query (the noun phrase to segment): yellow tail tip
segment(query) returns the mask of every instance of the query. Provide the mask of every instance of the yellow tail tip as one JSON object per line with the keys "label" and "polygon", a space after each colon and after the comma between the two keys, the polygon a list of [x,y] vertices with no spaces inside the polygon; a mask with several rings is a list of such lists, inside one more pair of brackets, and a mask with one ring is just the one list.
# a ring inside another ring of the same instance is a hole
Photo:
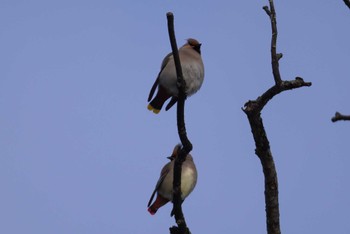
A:
{"label": "yellow tail tip", "polygon": [[157,109],[156,109],[152,106],[149,104],[147,107],[148,110],[153,111],[153,113],[157,114],[161,111]]}

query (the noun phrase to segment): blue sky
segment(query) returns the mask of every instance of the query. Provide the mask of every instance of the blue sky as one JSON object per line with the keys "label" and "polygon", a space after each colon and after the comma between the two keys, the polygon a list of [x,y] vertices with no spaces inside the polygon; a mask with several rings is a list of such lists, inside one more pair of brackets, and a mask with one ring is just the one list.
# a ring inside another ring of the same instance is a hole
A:
{"label": "blue sky", "polygon": [[[262,8],[268,1],[143,1],[17,1],[3,0],[0,4],[0,186],[0,233],[12,234],[33,233],[67,234],[124,233],[165,233],[175,220],[170,217],[171,205],[164,206],[154,217],[148,214],[146,206],[162,167],[178,140],[175,108],[156,115],[146,109],[148,93],[158,73],[162,59],[171,50],[167,33],[166,12],[171,11],[175,14],[175,27],[178,45],[184,44],[186,38],[193,37],[202,42],[202,54],[206,71],[204,83],[200,91],[186,102],[186,124],[189,136],[194,146],[192,153],[199,173],[197,186],[182,206],[192,233],[266,233],[262,171],[259,160],[254,153],[254,144],[247,119],[241,108],[245,102],[260,95],[273,84],[270,56],[270,22]],[[349,148],[350,122],[331,123],[330,119],[336,111],[350,115],[350,66],[350,11],[342,1],[275,1],[279,33],[277,50],[285,55],[280,62],[281,78],[288,80],[300,76],[313,83],[312,87],[285,92],[274,98],[265,108],[262,114],[277,168],[280,190],[281,229],[283,233],[329,233],[350,234],[349,212],[350,204],[350,165]]]}

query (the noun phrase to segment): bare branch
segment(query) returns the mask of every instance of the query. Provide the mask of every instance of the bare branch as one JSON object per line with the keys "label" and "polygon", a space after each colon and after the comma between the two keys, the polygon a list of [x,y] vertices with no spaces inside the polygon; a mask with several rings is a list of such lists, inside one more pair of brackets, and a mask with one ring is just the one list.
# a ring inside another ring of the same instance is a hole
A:
{"label": "bare branch", "polygon": [[251,100],[245,103],[243,110],[247,115],[251,128],[256,147],[255,152],[262,164],[265,181],[265,196],[266,214],[267,234],[280,234],[279,206],[278,193],[278,182],[276,169],[270,147],[270,145],[263,123],[261,116],[261,112],[265,105],[276,95],[284,91],[306,86],[312,86],[311,82],[305,82],[301,77],[296,77],[295,80],[287,81],[282,80],[279,69],[279,60],[284,56],[280,53],[276,53],[277,33],[277,29],[276,14],[273,2],[273,0],[269,0],[270,7],[264,6],[263,8],[269,17],[271,22],[272,33],[271,46],[271,59],[272,69],[275,85],[266,91],[255,100]]}
{"label": "bare branch", "polygon": [[273,0],[269,0],[270,8],[270,9],[266,6],[263,7],[263,8],[270,18],[272,31],[271,46],[271,55],[272,69],[275,82],[278,86],[282,81],[279,70],[279,59],[283,57],[282,56],[277,54],[277,37],[278,33],[277,28],[276,14],[274,6]]}
{"label": "bare branch", "polygon": [[277,174],[272,154],[270,148],[269,142],[264,128],[263,123],[260,112],[256,112],[253,114],[246,112],[251,128],[252,133],[255,141],[256,148],[255,153],[259,158],[262,165],[265,181],[265,208],[266,212],[267,234],[280,234],[279,208],[278,193],[278,183]]}
{"label": "bare branch", "polygon": [[334,117],[331,118],[332,122],[335,122],[341,120],[345,120],[343,121],[347,120],[350,120],[350,115],[342,115],[341,113],[337,112],[336,112]]}
{"label": "bare branch", "polygon": [[175,234],[186,234],[190,233],[185,220],[182,210],[181,187],[181,178],[182,164],[185,160],[187,155],[192,149],[192,145],[187,136],[184,118],[184,108],[186,97],[185,90],[186,84],[183,78],[182,70],[175,36],[174,27],[174,18],[173,13],[169,12],[168,11],[167,16],[169,37],[172,49],[172,51],[176,68],[177,78],[177,83],[179,91],[177,105],[177,120],[178,132],[181,142],[183,146],[175,160],[174,167],[173,194],[173,209],[172,213],[175,215],[175,219],[178,227],[174,226],[170,228],[170,233]]}
{"label": "bare branch", "polygon": [[[350,115],[342,115],[341,113],[337,112],[336,112],[334,117],[332,117],[331,121],[334,122],[341,120],[350,120]],[[346,5],[350,10],[350,0],[343,0]]]}
{"label": "bare branch", "polygon": [[255,100],[253,101],[251,100],[244,104],[244,112],[261,112],[261,111],[266,104],[276,95],[284,91],[290,90],[301,87],[306,86],[310,86],[313,84],[310,82],[306,82],[301,78],[296,76],[295,80],[287,81],[281,81],[281,85],[274,85]]}

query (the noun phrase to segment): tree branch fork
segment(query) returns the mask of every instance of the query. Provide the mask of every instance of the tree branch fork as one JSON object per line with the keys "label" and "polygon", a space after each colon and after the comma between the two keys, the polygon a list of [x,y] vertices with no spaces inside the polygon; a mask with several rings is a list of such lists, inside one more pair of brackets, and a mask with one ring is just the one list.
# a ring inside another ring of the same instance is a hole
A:
{"label": "tree branch fork", "polygon": [[309,87],[313,84],[310,82],[306,82],[300,77],[296,77],[295,80],[287,81],[285,81],[281,80],[281,82],[271,87],[255,100],[250,100],[244,104],[244,108],[242,109],[247,115],[252,114],[256,114],[257,112],[261,112],[265,105],[275,96],[280,93],[284,91],[290,90],[302,87]]}
{"label": "tree branch fork", "polygon": [[243,110],[247,116],[256,146],[255,152],[259,159],[262,165],[264,175],[265,191],[265,200],[266,220],[267,234],[280,234],[279,206],[278,191],[278,184],[277,173],[272,154],[269,141],[265,130],[261,116],[261,112],[264,107],[273,97],[282,92],[302,87],[308,87],[313,84],[310,82],[305,82],[301,77],[297,77],[293,80],[287,81],[282,80],[279,69],[279,61],[283,56],[283,54],[277,52],[277,37],[278,33],[277,28],[276,14],[274,6],[273,0],[269,0],[269,7],[264,5],[263,9],[270,18],[272,34],[271,41],[271,59],[272,71],[275,84],[255,100],[250,100],[244,104]]}

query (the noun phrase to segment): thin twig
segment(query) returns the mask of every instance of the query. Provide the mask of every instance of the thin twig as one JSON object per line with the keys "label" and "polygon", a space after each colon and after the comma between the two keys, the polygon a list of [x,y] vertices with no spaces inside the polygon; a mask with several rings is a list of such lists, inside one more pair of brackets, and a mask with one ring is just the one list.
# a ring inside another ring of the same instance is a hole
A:
{"label": "thin twig", "polygon": [[350,120],[350,115],[344,115],[338,112],[336,112],[334,117],[331,118],[332,122],[337,122],[335,121],[343,120],[345,121]]}
{"label": "thin twig", "polygon": [[176,41],[174,29],[174,18],[173,13],[169,12],[167,14],[169,36],[173,55],[176,68],[177,78],[177,83],[179,91],[177,105],[177,121],[178,131],[179,137],[183,146],[175,160],[174,167],[173,195],[173,211],[175,218],[178,227],[171,227],[170,230],[171,233],[187,234],[190,233],[185,220],[182,210],[181,187],[181,176],[182,164],[185,160],[187,155],[192,149],[192,145],[187,136],[185,125],[184,116],[184,108],[186,97],[185,88],[186,90],[186,84],[183,78],[182,70],[179,56]]}
{"label": "thin twig", "polygon": [[284,91],[306,86],[312,86],[311,82],[305,82],[301,77],[296,77],[295,80],[287,81],[282,80],[279,69],[279,61],[282,57],[282,54],[276,52],[277,34],[276,12],[274,7],[273,0],[269,0],[270,6],[271,7],[265,6],[263,8],[269,17],[271,22],[272,33],[271,46],[271,59],[272,69],[275,85],[266,91],[255,100],[251,100],[245,103],[243,110],[247,115],[251,128],[256,147],[255,152],[262,164],[265,181],[265,196],[266,216],[267,234],[281,234],[280,230],[278,188],[278,182],[276,169],[266,132],[264,128],[263,121],[261,117],[261,112],[265,105],[276,95]]}
{"label": "thin twig", "polygon": [[263,7],[263,8],[270,18],[272,31],[271,46],[271,55],[272,69],[274,77],[275,83],[277,85],[281,84],[282,81],[279,69],[279,59],[282,58],[282,54],[278,54],[276,53],[277,49],[277,37],[278,33],[277,28],[276,14],[273,1],[269,0],[270,5],[270,9],[266,6]]}

